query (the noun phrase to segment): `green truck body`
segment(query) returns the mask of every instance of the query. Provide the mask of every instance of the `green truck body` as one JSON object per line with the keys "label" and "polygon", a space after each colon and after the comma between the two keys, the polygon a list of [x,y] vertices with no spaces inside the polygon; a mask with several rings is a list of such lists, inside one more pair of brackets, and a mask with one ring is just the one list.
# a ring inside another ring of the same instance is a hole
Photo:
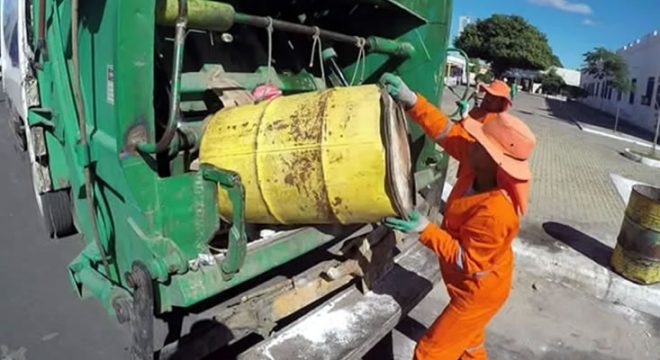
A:
{"label": "green truck body", "polygon": [[[399,73],[411,87],[433,101],[438,101],[443,91],[445,61],[451,17],[451,0],[272,1],[227,1],[223,3],[198,0],[105,0],[89,1],[33,0],[23,4],[29,67],[24,136],[31,155],[36,192],[50,231],[55,236],[70,233],[74,226],[88,244],[68,267],[72,285],[81,297],[94,296],[111,314],[133,322],[141,306],[135,298],[140,291],[147,291],[147,307],[158,317],[176,310],[195,307],[250,281],[345,237],[357,228],[336,226],[290,228],[274,241],[257,241],[259,226],[218,219],[215,196],[217,185],[235,193],[231,200],[236,210],[244,205],[239,182],[227,171],[194,167],[204,119],[224,106],[212,77],[220,76],[248,92],[267,79],[287,94],[318,90],[326,86],[342,86],[342,76],[333,70],[332,60],[343,76],[374,84],[384,71]],[[411,126],[411,143],[415,161],[417,188],[431,205],[439,204],[448,158],[415,126]],[[291,25],[318,27],[323,48],[332,47],[337,57],[326,62],[327,80],[324,84],[319,66],[309,67],[313,38],[301,28],[285,28]],[[219,251],[212,247],[219,232],[227,238]],[[366,58],[358,64],[359,44],[365,48]],[[268,24],[273,24],[270,51]],[[188,7],[184,19],[181,15],[181,5]],[[335,34],[357,39],[351,43]]]}

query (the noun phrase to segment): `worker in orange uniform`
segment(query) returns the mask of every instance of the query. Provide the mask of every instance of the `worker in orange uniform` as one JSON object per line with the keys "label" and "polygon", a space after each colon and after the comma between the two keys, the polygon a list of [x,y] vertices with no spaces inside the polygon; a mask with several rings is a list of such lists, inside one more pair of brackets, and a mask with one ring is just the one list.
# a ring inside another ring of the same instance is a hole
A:
{"label": "worker in orange uniform", "polygon": [[479,85],[479,90],[485,92],[485,94],[479,106],[471,110],[468,115],[472,118],[484,124],[496,118],[498,114],[509,110],[512,105],[511,95],[511,90],[505,82],[500,80],[494,80],[491,84],[487,85],[483,84]]}
{"label": "worker in orange uniform", "polygon": [[484,343],[485,327],[505,302],[510,292],[513,267],[512,242],[519,229],[520,216],[526,212],[531,175],[528,160],[536,141],[531,131],[522,121],[507,113],[500,113],[494,121],[483,124],[469,117],[460,124],[452,124],[444,114],[420,95],[412,92],[400,78],[391,74],[384,74],[380,81],[392,96],[406,107],[408,115],[451,156],[468,166],[468,170],[459,178],[449,197],[441,226],[437,226],[415,211],[410,212],[407,219],[387,218],[384,223],[392,228],[412,234],[418,233],[420,241],[437,254],[443,279],[451,299],[449,304],[418,343],[415,350],[415,359],[426,360],[487,359]]}
{"label": "worker in orange uniform", "polygon": [[[499,114],[508,111],[512,105],[512,101],[510,96],[511,92],[510,88],[504,81],[498,80],[494,80],[491,84],[487,85],[483,84],[479,85],[479,90],[485,92],[485,95],[478,107],[476,107],[467,113],[469,117],[481,123],[485,124],[497,118]],[[462,119],[465,115],[469,106],[466,100],[458,102]],[[463,176],[467,170],[468,164],[460,163],[458,169],[457,174],[457,178]]]}

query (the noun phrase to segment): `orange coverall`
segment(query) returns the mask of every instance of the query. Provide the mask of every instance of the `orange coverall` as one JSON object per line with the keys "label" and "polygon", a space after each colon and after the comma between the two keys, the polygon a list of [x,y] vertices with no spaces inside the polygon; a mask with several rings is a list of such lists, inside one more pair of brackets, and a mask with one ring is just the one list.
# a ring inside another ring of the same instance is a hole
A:
{"label": "orange coverall", "polygon": [[[505,302],[510,292],[513,266],[513,254],[511,244],[519,229],[519,217],[509,197],[501,189],[470,195],[464,195],[474,182],[473,170],[468,167],[466,172],[459,178],[448,200],[441,228],[430,223],[420,235],[420,241],[437,254],[443,279],[451,299],[449,304],[418,343],[415,352],[415,359],[451,360],[462,359],[487,359],[484,343],[485,328],[487,324]],[[467,166],[468,156],[473,139],[460,124],[453,125],[443,113],[418,94],[418,102],[407,112],[423,129],[443,147],[448,154]]]}

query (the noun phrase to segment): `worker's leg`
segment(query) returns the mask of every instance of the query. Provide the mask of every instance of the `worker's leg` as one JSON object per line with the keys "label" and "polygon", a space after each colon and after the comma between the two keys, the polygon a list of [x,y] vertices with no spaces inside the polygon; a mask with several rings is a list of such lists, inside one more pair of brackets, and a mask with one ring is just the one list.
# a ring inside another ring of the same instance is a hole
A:
{"label": "worker's leg", "polygon": [[463,360],[487,360],[487,353],[485,347],[485,330],[481,330],[477,335],[470,343],[463,354],[460,359]]}
{"label": "worker's leg", "polygon": [[[478,345],[479,338],[483,343],[483,335],[485,326],[492,316],[479,311],[471,312],[459,311],[450,303],[417,344],[415,351],[415,359],[420,360],[455,360],[461,358],[470,347]],[[479,355],[478,349],[475,347],[475,354]]]}

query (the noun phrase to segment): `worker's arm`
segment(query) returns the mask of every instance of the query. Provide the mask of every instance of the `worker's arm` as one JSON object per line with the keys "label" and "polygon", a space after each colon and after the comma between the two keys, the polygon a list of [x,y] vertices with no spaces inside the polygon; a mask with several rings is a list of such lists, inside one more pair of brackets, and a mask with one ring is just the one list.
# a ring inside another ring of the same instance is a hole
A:
{"label": "worker's arm", "polygon": [[427,225],[420,235],[420,241],[426,246],[435,252],[445,263],[454,264],[467,275],[472,276],[492,271],[497,261],[497,255],[502,253],[504,247],[509,245],[512,231],[517,231],[518,225],[518,220],[515,214],[509,209],[505,211],[497,211],[489,203],[478,209],[473,217],[466,222],[461,228],[457,238],[452,237],[449,233],[432,223]]}
{"label": "worker's arm", "polygon": [[435,106],[428,102],[421,94],[417,94],[417,101],[407,112],[410,117],[418,124],[419,124],[427,135],[432,138],[451,156],[455,158],[460,162],[466,160],[469,153],[470,144],[474,141],[460,123],[454,124],[449,119],[444,113]]}
{"label": "worker's arm", "polygon": [[[443,147],[448,154],[461,162],[467,159],[470,144],[473,142],[472,137],[465,130],[461,124],[455,125],[451,123],[446,115],[441,112],[438,108],[431,104],[420,94],[415,94],[405,83],[400,77],[389,73],[384,73],[379,81],[392,97],[406,108],[409,115],[422,127],[426,134],[435,140],[439,145]],[[468,105],[466,101],[461,101],[459,105],[463,112],[467,111]]]}

